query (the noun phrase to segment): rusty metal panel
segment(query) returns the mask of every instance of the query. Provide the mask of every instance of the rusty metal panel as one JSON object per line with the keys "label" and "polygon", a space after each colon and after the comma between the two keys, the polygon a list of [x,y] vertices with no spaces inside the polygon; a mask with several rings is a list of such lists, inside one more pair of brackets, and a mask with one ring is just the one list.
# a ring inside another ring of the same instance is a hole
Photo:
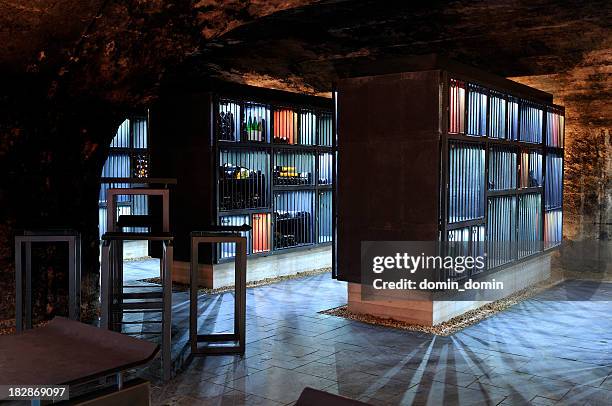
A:
{"label": "rusty metal panel", "polygon": [[338,145],[340,153],[338,164],[338,279],[359,282],[360,278],[360,241],[373,240],[438,240],[440,143],[440,71],[425,71],[341,80],[338,85]]}

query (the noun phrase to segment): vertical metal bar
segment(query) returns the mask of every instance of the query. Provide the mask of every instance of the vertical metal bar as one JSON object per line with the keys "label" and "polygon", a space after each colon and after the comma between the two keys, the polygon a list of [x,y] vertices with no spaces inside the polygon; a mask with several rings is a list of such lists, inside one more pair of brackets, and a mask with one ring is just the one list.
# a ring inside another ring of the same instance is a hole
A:
{"label": "vertical metal bar", "polygon": [[197,353],[197,332],[198,304],[197,292],[199,285],[198,277],[199,265],[198,248],[199,246],[197,237],[191,236],[191,241],[190,284],[190,315],[189,334],[191,353]]}
{"label": "vertical metal bar", "polygon": [[163,331],[162,344],[162,360],[163,378],[165,382],[170,379],[172,374],[171,345],[172,308],[172,274],[173,252],[173,246],[172,241],[165,241],[164,247],[163,266],[163,307],[164,305],[162,327]]}
{"label": "vertical metal bar", "polygon": [[241,353],[244,353],[246,340],[246,268],[247,264],[246,253],[246,240],[242,238],[237,241],[238,251],[236,262],[236,309],[235,320],[237,320],[235,331],[238,335],[239,347]]}
{"label": "vertical metal bar", "polygon": [[76,320],[80,320],[81,306],[81,279],[82,275],[81,242],[81,238],[79,234],[75,238],[75,283],[76,291],[75,291],[77,303],[76,310]]}
{"label": "vertical metal bar", "polygon": [[77,312],[76,307],[76,253],[74,237],[68,238],[69,262],[68,267],[69,289],[69,318],[73,320],[77,320],[76,313]]}
{"label": "vertical metal bar", "polygon": [[102,244],[101,263],[101,312],[100,327],[104,329],[109,329],[110,288],[109,280],[110,276],[110,271],[109,267],[110,259],[110,246],[109,241],[103,240]]}
{"label": "vertical metal bar", "polygon": [[21,237],[17,236],[15,239],[15,276],[16,280],[15,284],[16,300],[15,306],[16,310],[16,332],[21,333],[23,329],[23,279],[22,256],[22,243],[23,241]]}
{"label": "vertical metal bar", "polygon": [[26,239],[25,242],[25,288],[26,292],[25,303],[25,329],[32,329],[32,266],[31,262],[32,258],[32,243]]}

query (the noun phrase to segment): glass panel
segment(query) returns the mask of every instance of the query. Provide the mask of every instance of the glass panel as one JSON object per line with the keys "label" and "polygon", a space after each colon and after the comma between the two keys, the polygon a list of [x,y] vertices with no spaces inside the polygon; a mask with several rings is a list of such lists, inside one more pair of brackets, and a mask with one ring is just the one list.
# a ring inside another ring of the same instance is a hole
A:
{"label": "glass panel", "polygon": [[546,209],[561,208],[563,199],[562,192],[563,168],[563,159],[560,155],[552,154],[546,155],[546,168],[545,191],[545,205]]}
{"label": "glass panel", "polygon": [[563,148],[564,128],[564,116],[553,112],[547,112],[547,122],[546,141],[548,146],[558,147]]}
{"label": "glass panel", "polygon": [[505,264],[513,260],[515,255],[513,245],[516,240],[516,196],[501,196],[489,198],[487,218],[488,267],[491,268]]}
{"label": "glass panel", "polygon": [[520,178],[520,187],[522,188],[542,186],[542,153],[535,151],[523,151],[521,154],[521,160],[519,168]]}
{"label": "glass panel", "polygon": [[304,111],[300,113],[300,131],[299,144],[304,145],[314,145],[315,141],[317,124],[316,121],[316,115],[312,112],[308,111]]}
{"label": "glass panel", "polygon": [[324,146],[332,146],[332,133],[333,129],[332,122],[332,114],[328,113],[320,113],[318,121],[318,144]]}
{"label": "glass panel", "polygon": [[485,188],[484,165],[484,159],[485,153],[482,147],[465,143],[454,142],[449,144],[449,194],[448,198],[449,202],[448,221],[450,223],[475,219],[480,218],[484,216],[484,192]]}
{"label": "glass panel", "polygon": [[269,213],[257,213],[252,215],[252,242],[253,240],[252,252],[255,253],[267,252],[270,251],[270,239],[271,221],[271,217]]}
{"label": "glass panel", "polygon": [[318,226],[317,224],[318,235],[317,242],[319,243],[332,242],[332,191],[325,191],[323,192],[319,192],[318,201]]}
{"label": "glass panel", "polygon": [[449,123],[449,133],[465,133],[465,84],[466,83],[452,79],[450,80],[449,97],[449,108],[450,112]]}
{"label": "glass panel", "polygon": [[261,151],[250,151],[220,150],[220,156],[219,179],[219,210],[226,210],[267,207],[267,181],[266,176],[269,172],[269,156],[267,152]]}
{"label": "glass panel", "polygon": [[[224,216],[220,217],[220,225],[225,226],[240,226],[245,224],[249,224],[249,215],[236,215],[234,216]],[[218,258],[221,259],[231,258],[235,257],[236,253],[236,243],[217,243],[218,249]],[[241,232],[241,235],[247,238],[247,253],[249,252],[250,240],[250,236],[248,232]]]}
{"label": "glass panel", "polygon": [[485,90],[474,85],[469,85],[468,90],[468,124],[467,135],[484,136],[486,135],[487,114],[487,95],[483,92]]}
{"label": "glass panel", "polygon": [[314,192],[310,191],[288,191],[275,194],[274,205],[275,209],[274,216],[274,247],[277,249],[309,244],[313,243],[313,218]]}
{"label": "glass panel", "polygon": [[133,144],[134,148],[144,149],[148,148],[147,122],[146,118],[136,118],[131,120],[133,135]]}
{"label": "glass panel", "polygon": [[540,251],[540,244],[542,239],[541,222],[541,194],[527,194],[519,196],[518,231],[518,239],[519,259]]}
{"label": "glass panel", "polygon": [[292,110],[288,109],[274,110],[274,142],[284,144],[295,144],[298,131],[298,114]]}
{"label": "glass panel", "polygon": [[516,188],[517,168],[517,154],[513,149],[500,147],[491,147],[489,151],[488,176],[489,186],[489,190],[507,190]]}
{"label": "glass panel", "polygon": [[332,159],[332,153],[321,153],[318,157],[318,177],[319,175],[318,184],[321,185],[328,185],[332,184],[332,176],[333,172]]}
{"label": "glass panel", "polygon": [[545,248],[550,248],[560,244],[562,240],[562,220],[563,214],[561,210],[554,210],[545,213],[545,233],[544,238],[545,244]]}
{"label": "glass panel", "polygon": [[520,107],[520,140],[525,142],[536,143],[542,143],[542,123],[543,111],[539,108],[527,102],[523,101]]}
{"label": "glass panel", "polygon": [[503,139],[506,138],[506,100],[500,95],[492,95],[490,99],[489,132],[489,136],[493,138],[499,138]]}

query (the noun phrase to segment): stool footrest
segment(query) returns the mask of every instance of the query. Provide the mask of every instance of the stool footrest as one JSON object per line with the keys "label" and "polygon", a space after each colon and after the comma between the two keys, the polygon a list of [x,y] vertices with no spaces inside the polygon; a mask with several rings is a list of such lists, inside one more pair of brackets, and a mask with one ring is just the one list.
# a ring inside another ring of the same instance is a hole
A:
{"label": "stool footrest", "polygon": [[200,342],[215,342],[232,341],[236,341],[240,340],[238,334],[231,333],[231,334],[227,333],[229,334],[213,334],[197,335],[197,341]]}
{"label": "stool footrest", "polygon": [[196,349],[192,349],[191,353],[193,356],[214,355],[237,354],[244,354],[244,347],[236,346],[209,346],[207,347],[200,347]]}

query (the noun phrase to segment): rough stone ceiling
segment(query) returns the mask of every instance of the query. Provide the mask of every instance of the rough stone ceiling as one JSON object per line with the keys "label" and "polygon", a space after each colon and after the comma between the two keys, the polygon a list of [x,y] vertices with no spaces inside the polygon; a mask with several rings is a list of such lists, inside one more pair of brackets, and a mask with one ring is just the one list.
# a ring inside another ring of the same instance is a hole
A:
{"label": "rough stone ceiling", "polygon": [[280,78],[290,85],[300,84],[302,88],[309,87],[314,91],[324,91],[336,76],[356,72],[363,62],[398,59],[413,54],[439,53],[504,76],[540,75],[567,71],[581,64],[610,66],[612,57],[612,2],[606,1],[500,1],[409,2],[342,1],[311,5],[279,12],[238,28],[208,43],[203,47],[199,64],[228,79],[254,82]]}
{"label": "rough stone ceiling", "polygon": [[212,74],[234,81],[319,93],[328,91],[334,78],[356,71],[363,62],[387,59],[401,60],[403,56],[436,52],[505,76],[535,75],[557,73],[585,65],[610,67],[612,43],[610,24],[612,20],[612,1],[520,1],[516,0],[429,2],[355,0],[314,2],[310,0],[199,1],[129,0],[0,0],[0,69],[6,72],[29,72],[48,79],[50,94],[60,89],[70,95],[94,97],[126,104],[146,101],[164,76],[196,80]]}

